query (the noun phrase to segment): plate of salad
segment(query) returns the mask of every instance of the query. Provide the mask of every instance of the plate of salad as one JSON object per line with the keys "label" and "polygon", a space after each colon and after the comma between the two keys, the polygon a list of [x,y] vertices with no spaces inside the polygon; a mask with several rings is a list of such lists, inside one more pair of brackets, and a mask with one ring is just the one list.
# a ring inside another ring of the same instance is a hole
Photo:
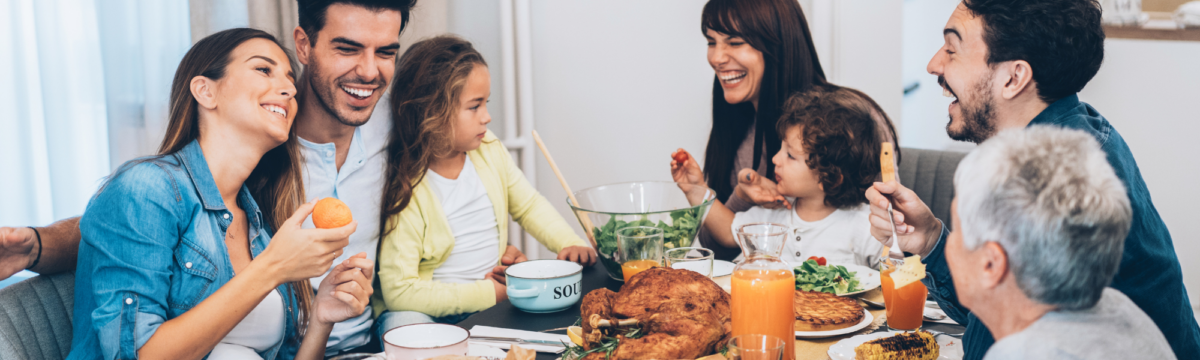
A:
{"label": "plate of salad", "polygon": [[848,296],[862,293],[880,286],[881,282],[879,272],[865,266],[855,265],[837,265],[833,264],[821,265],[818,260],[810,258],[794,267],[793,272],[796,278],[796,289],[807,291],[817,291],[835,294],[841,296]]}

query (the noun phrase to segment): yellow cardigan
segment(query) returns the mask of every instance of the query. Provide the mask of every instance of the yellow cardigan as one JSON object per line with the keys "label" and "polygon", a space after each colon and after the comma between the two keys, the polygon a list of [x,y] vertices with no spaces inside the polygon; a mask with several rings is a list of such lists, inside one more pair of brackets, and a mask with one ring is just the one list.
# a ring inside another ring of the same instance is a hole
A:
{"label": "yellow cardigan", "polygon": [[[388,221],[395,228],[381,242],[378,257],[378,276],[377,287],[371,303],[377,316],[384,311],[416,311],[437,317],[481,311],[495,305],[495,293],[492,281],[486,279],[466,284],[445,283],[432,280],[433,270],[441,266],[454,248],[455,239],[438,197],[429,184],[429,180],[425,180],[416,186],[408,206]],[[488,131],[480,147],[468,153],[493,205],[499,232],[499,254],[507,248],[508,214],[537,240],[556,253],[569,246],[589,246],[587,242],[579,238],[563,217],[529,183],[520,169],[516,167],[508,151],[492,132]]]}

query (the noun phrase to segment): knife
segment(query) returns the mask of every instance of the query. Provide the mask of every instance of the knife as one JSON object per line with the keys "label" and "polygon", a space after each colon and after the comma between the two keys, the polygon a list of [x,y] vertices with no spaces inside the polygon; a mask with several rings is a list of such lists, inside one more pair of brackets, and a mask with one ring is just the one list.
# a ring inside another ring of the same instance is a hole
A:
{"label": "knife", "polygon": [[485,341],[510,342],[517,343],[555,346],[564,347],[566,346],[563,341],[545,340],[535,340],[504,337],[478,336],[470,336],[470,339]]}

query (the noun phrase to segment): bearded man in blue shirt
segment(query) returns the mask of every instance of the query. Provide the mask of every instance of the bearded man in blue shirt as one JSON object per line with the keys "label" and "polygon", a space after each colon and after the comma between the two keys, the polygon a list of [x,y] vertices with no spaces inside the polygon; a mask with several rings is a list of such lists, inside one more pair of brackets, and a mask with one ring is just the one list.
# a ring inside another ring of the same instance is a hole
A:
{"label": "bearded man in blue shirt", "polygon": [[[1122,137],[1094,107],[1079,100],[1077,94],[1098,71],[1103,59],[1105,34],[1101,24],[1101,8],[1095,0],[964,0],[955,10],[943,31],[945,44],[931,60],[926,70],[937,77],[947,96],[956,98],[949,107],[950,119],[946,132],[955,140],[981,143],[1003,130],[1042,124],[1086,131],[1100,143],[1108,161],[1126,187],[1133,212],[1131,227],[1125,241],[1119,269],[1110,285],[1132,299],[1160,328],[1177,357],[1200,355],[1200,333],[1182,279],[1182,271],[1168,230],[1157,212],[1131,152]],[[968,326],[963,341],[967,360],[981,359],[995,341],[980,319],[960,303],[942,250],[949,231],[945,222],[936,218],[914,192],[894,182],[875,184],[866,194],[872,205],[872,235],[887,243],[893,234],[887,211],[889,199],[894,208],[895,230],[901,251],[921,256],[927,267],[926,283],[931,295],[954,320]]]}

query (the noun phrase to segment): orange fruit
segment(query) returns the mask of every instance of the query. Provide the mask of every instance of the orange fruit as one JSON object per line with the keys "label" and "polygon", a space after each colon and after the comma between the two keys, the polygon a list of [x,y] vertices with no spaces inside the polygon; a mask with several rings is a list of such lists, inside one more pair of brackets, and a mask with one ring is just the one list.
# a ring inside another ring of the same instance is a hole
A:
{"label": "orange fruit", "polygon": [[326,229],[342,227],[348,224],[352,221],[352,216],[349,208],[345,203],[335,198],[327,197],[318,201],[315,206],[312,215],[314,225],[318,228]]}

